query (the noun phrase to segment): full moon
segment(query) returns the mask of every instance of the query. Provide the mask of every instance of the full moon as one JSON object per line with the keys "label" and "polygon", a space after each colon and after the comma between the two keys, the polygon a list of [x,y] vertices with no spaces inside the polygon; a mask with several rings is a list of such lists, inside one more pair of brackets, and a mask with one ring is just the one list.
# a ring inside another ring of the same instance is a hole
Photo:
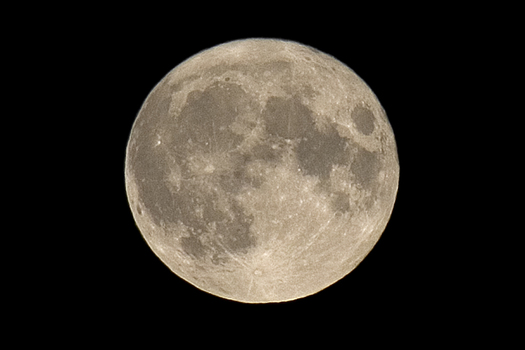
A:
{"label": "full moon", "polygon": [[374,93],[356,73],[332,56],[296,42],[270,39],[249,39],[230,42],[203,51],[187,59],[167,74],[153,89],[144,102],[133,125],[126,150],[125,179],[128,200],[136,223],[149,247],[176,275],[200,289],[219,297],[246,303],[263,303],[288,301],[312,295],[333,284],[351,272],[373,248],[390,220],[398,188],[399,165],[394,135],[386,114]]}

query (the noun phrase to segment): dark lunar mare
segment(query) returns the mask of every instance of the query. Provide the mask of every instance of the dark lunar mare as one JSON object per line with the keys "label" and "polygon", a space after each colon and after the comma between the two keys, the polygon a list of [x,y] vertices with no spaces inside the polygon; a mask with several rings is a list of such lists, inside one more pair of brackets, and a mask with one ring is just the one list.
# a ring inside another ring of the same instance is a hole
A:
{"label": "dark lunar mare", "polygon": [[[224,249],[238,255],[257,244],[249,230],[254,218],[245,214],[243,208],[235,202],[231,194],[237,192],[234,181],[228,181],[233,188],[223,189],[224,179],[235,176],[234,168],[228,173],[205,177],[205,181],[212,182],[204,187],[198,175],[192,174],[185,159],[199,151],[212,154],[222,153],[234,158],[234,151],[244,138],[231,131],[231,126],[239,114],[250,107],[250,100],[242,88],[235,84],[217,83],[202,91],[193,91],[188,95],[187,102],[172,127],[173,142],[171,146],[175,149],[185,178],[175,201],[177,219],[189,228],[189,236],[181,238],[181,245],[184,251],[198,259],[212,252],[207,251],[210,247],[214,250],[215,262],[220,261],[216,254]],[[219,196],[227,196],[227,208],[218,208]],[[215,236],[210,238],[211,223],[215,223]],[[200,214],[195,210],[200,208]]]}
{"label": "dark lunar mare", "polygon": [[[270,137],[281,139],[293,139],[299,141],[296,150],[297,161],[303,174],[318,177],[320,181],[318,188],[330,197],[332,201],[332,207],[335,211],[346,212],[350,210],[348,195],[342,192],[331,193],[329,182],[331,172],[334,166],[349,166],[358,185],[365,190],[374,189],[376,179],[380,169],[380,162],[376,153],[368,151],[348,138],[340,136],[334,124],[330,124],[317,128],[312,112],[301,102],[299,97],[295,96],[291,98],[270,97],[262,114],[264,120],[266,124],[266,130]],[[351,115],[359,131],[366,135],[370,134],[374,129],[374,115],[368,108],[358,106],[353,110]]]}
{"label": "dark lunar mare", "polygon": [[[249,103],[246,94],[237,84],[215,84],[202,91],[193,91],[188,95],[187,102],[178,116],[170,117],[168,112],[170,100],[170,91],[165,83],[161,83],[148,99],[148,103],[141,112],[139,118],[147,121],[137,129],[137,146],[130,160],[138,184],[139,196],[155,224],[184,224],[188,229],[186,233],[180,240],[182,249],[190,256],[199,259],[212,255],[214,262],[219,263],[225,260],[218,255],[226,249],[235,254],[239,254],[256,245],[256,241],[249,231],[254,218],[245,214],[243,208],[235,202],[232,196],[227,196],[227,207],[218,207],[219,199],[232,192],[223,191],[220,180],[231,175],[212,176],[191,173],[188,158],[198,152],[213,154],[230,151],[236,148],[243,138],[232,132],[230,128],[237,115]],[[182,182],[177,190],[168,185],[167,178],[170,173],[169,161],[174,161],[181,172]],[[154,147],[153,140],[157,132],[167,128],[171,137],[170,144],[165,147]],[[211,223],[215,223],[215,237],[210,237]]]}
{"label": "dark lunar mare", "polygon": [[366,189],[370,189],[375,184],[377,176],[380,170],[380,162],[376,152],[371,152],[365,149],[360,147],[350,167],[352,172],[355,176],[356,181],[362,188]]}
{"label": "dark lunar mare", "polygon": [[[305,106],[298,97],[270,97],[260,115],[266,130],[266,137],[247,150],[238,149],[244,137],[235,133],[230,129],[237,117],[248,110],[256,111],[257,107],[243,89],[235,84],[224,82],[216,83],[202,91],[189,92],[186,103],[178,116],[169,115],[170,89],[164,81],[154,90],[140,114],[139,119],[146,121],[135,129],[136,146],[130,150],[130,161],[137,181],[140,199],[156,225],[167,224],[184,224],[188,231],[179,239],[184,252],[197,259],[211,258],[215,264],[227,261],[225,249],[234,254],[243,254],[258,243],[250,231],[254,218],[246,213],[240,204],[235,201],[234,196],[247,186],[258,187],[267,179],[247,173],[248,164],[258,161],[270,166],[281,161],[283,152],[292,151],[286,148],[293,147],[302,174],[318,177],[320,182],[318,187],[330,197],[334,211],[345,212],[350,210],[348,195],[342,192],[331,193],[329,183],[331,170],[335,165],[350,166],[357,182],[363,188],[370,188],[379,170],[380,164],[376,155],[358,146],[347,138],[340,136],[333,124],[318,128],[310,109]],[[230,171],[213,174],[194,174],[188,158],[198,153],[206,153],[212,155],[225,154],[233,165]],[[368,112],[360,110],[353,117],[361,132],[366,133],[371,129]],[[178,190],[168,184],[167,178],[172,170],[169,162],[174,162],[180,171],[182,179]],[[169,144],[158,148],[153,141],[161,129],[169,136]]]}
{"label": "dark lunar mare", "polygon": [[320,177],[321,181],[327,181],[333,166],[337,164],[348,164],[350,159],[346,147],[348,140],[340,136],[333,125],[328,125],[325,130],[320,131],[316,125],[310,109],[303,105],[298,97],[289,98],[271,97],[268,101],[265,109],[263,112],[263,118],[266,124],[266,130],[270,136],[276,136],[282,139],[294,139],[299,140],[298,146],[296,152],[299,165],[304,174]]}
{"label": "dark lunar mare", "polygon": [[351,113],[351,117],[357,129],[362,133],[366,135],[370,135],[375,129],[374,122],[374,116],[372,111],[365,107],[361,106],[356,106]]}
{"label": "dark lunar mare", "polygon": [[267,133],[272,137],[276,137],[282,140],[287,139],[297,140],[298,144],[295,152],[299,166],[303,174],[318,177],[320,181],[318,188],[331,197],[333,210],[346,213],[350,208],[348,195],[341,192],[331,194],[329,182],[332,169],[336,165],[349,165],[351,161],[351,154],[349,148],[353,143],[345,137],[341,137],[333,124],[328,124],[321,129],[317,127],[311,111],[301,102],[299,97],[295,96],[291,98],[270,97],[262,116],[265,121]]}

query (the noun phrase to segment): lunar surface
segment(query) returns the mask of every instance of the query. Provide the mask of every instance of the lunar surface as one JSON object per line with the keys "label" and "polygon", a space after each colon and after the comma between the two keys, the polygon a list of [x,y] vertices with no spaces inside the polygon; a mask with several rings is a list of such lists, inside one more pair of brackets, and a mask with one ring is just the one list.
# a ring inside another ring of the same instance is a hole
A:
{"label": "lunar surface", "polygon": [[147,97],[133,125],[126,152],[125,177],[128,199],[135,221],[149,247],[176,275],[200,289],[220,297],[246,303],[282,302],[300,298],[319,292],[349,274],[369,253],[384,231],[393,209],[398,186],[399,166],[394,135],[384,110],[370,88],[349,68],[333,57],[310,47],[295,42],[267,39],[250,39],[226,43],[201,52],[183,62],[164,77]]}

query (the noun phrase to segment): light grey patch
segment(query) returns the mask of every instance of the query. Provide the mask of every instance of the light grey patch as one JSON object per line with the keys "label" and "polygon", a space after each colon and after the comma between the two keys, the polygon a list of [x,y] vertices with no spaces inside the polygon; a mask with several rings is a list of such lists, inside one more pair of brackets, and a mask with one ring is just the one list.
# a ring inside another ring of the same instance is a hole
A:
{"label": "light grey patch", "polygon": [[250,228],[253,222],[253,216],[245,215],[240,207],[233,205],[234,217],[233,219],[221,222],[217,224],[217,233],[222,235],[222,242],[224,247],[230,252],[234,254],[241,254],[246,252],[250,248],[256,246],[256,238],[250,233]]}
{"label": "light grey patch", "polygon": [[259,68],[263,74],[264,72],[265,71],[269,71],[275,73],[281,73],[292,70],[291,69],[291,67],[292,63],[287,61],[269,61],[256,66],[258,70]]}
{"label": "light grey patch", "polygon": [[135,147],[129,148],[128,161],[133,167],[136,163],[140,164],[144,156],[144,152],[151,152],[151,140],[155,138],[157,131],[169,116],[169,110],[171,99],[171,91],[167,83],[164,81],[157,85],[148,97],[146,101],[140,110],[132,130],[132,134]]}
{"label": "light grey patch", "polygon": [[173,201],[172,195],[164,180],[167,173],[165,162],[159,160],[158,155],[153,153],[150,147],[145,146],[140,148],[136,156],[135,164],[133,166],[138,189],[139,197],[144,208],[147,209],[152,219],[157,226],[163,218],[170,215]]}
{"label": "light grey patch", "polygon": [[228,194],[237,194],[247,187],[259,187],[262,183],[259,179],[250,174],[247,170],[249,164],[257,159],[256,154],[249,152],[245,154],[238,152],[232,152],[230,156],[232,167],[229,171],[218,174],[217,178],[221,188]]}
{"label": "light grey patch", "polygon": [[145,104],[141,110],[138,118],[145,120],[144,126],[145,128],[161,124],[165,119],[169,117],[169,110],[172,90],[166,81],[161,81],[148,97]]}
{"label": "light grey patch", "polygon": [[219,174],[218,181],[222,189],[227,193],[236,194],[240,193],[243,187],[243,179],[242,181],[243,173],[243,169],[237,169],[231,173]]}
{"label": "light grey patch", "polygon": [[252,75],[256,74],[260,75],[264,74],[265,71],[269,71],[273,73],[280,74],[284,73],[291,72],[292,62],[284,61],[280,61],[270,61],[261,63],[249,64],[243,64],[239,63],[233,64],[222,64],[214,66],[208,69],[205,74],[215,77],[221,76],[229,72],[239,72],[245,75]]}
{"label": "light grey patch", "polygon": [[330,125],[325,132],[318,131],[315,127],[308,130],[304,135],[297,149],[297,158],[300,166],[304,174],[318,176],[324,181],[328,180],[332,169],[334,165],[344,165],[349,163],[350,159],[350,155],[347,149],[347,139],[340,136],[334,126]]}
{"label": "light grey patch", "polygon": [[262,114],[263,119],[266,123],[266,129],[269,135],[281,137],[285,139],[293,139],[303,137],[305,133],[308,130],[315,128],[311,115],[311,111],[307,107],[303,105],[298,97],[294,97],[289,99],[278,97],[270,97]]}
{"label": "light grey patch", "polygon": [[365,198],[364,203],[364,205],[366,210],[371,210],[376,204],[376,199],[377,191],[373,190],[371,196]]}
{"label": "light grey patch", "polygon": [[158,131],[169,117],[169,109],[171,98],[170,89],[166,81],[162,81],[152,92],[140,111],[137,120],[142,123],[134,127],[133,134],[135,147],[131,148],[128,157],[128,161],[137,183],[139,197],[143,206],[142,210],[147,209],[156,225],[161,224],[161,218],[169,214],[171,206],[172,198],[169,188],[165,184],[164,179],[168,173],[167,164],[163,156],[165,156],[159,148],[155,149],[152,140],[154,140]]}
{"label": "light grey patch", "polygon": [[249,67],[248,65],[244,64],[221,64],[212,67],[207,70],[205,74],[209,74],[211,76],[221,76],[226,73],[232,71],[242,71],[247,72]]}
{"label": "light grey patch", "polygon": [[363,148],[359,148],[354,160],[351,165],[351,171],[355,176],[356,182],[366,189],[370,189],[374,183],[377,177],[380,170],[380,161],[378,157],[375,152],[371,152]]}
{"label": "light grey patch", "polygon": [[[208,224],[219,221],[225,220],[228,216],[217,205],[219,198],[218,193],[205,192],[199,189],[200,184],[188,182],[181,190],[173,194],[174,200],[174,213],[179,221],[185,225],[193,232],[199,234],[208,231]],[[191,189],[192,185],[196,188]]]}
{"label": "light grey patch", "polygon": [[351,114],[352,119],[356,127],[359,131],[365,135],[369,135],[373,132],[375,127],[374,124],[374,115],[372,111],[365,107],[360,106],[356,106],[353,110]]}
{"label": "light grey patch", "polygon": [[319,95],[319,93],[313,89],[313,87],[309,84],[302,84],[300,88],[300,93],[304,100],[311,100],[318,95]]}
{"label": "light grey patch", "polygon": [[[250,167],[257,166],[264,164],[267,166],[275,165],[281,161],[283,152],[285,152],[284,147],[271,147],[283,139],[276,137],[269,137],[265,142],[259,143],[241,152],[232,152],[231,158],[233,166],[230,172],[219,175],[222,188],[229,193],[238,193],[247,187],[259,188],[266,180],[265,175],[258,172],[249,171]],[[280,142],[283,144],[286,142]]]}
{"label": "light grey patch", "polygon": [[385,110],[381,105],[380,110],[380,116],[384,122],[385,121],[388,124],[390,124]]}

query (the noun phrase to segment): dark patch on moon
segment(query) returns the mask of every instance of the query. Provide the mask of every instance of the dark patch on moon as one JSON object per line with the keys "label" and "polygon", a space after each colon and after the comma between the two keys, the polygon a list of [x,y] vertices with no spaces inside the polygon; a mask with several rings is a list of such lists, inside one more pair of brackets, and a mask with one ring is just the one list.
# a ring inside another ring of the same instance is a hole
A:
{"label": "dark patch on moon", "polygon": [[351,113],[351,117],[356,127],[359,131],[365,135],[369,135],[373,132],[375,127],[374,124],[374,115],[372,111],[362,106],[356,106]]}
{"label": "dark patch on moon", "polygon": [[315,128],[307,130],[298,146],[297,153],[299,164],[304,174],[309,175],[319,176],[321,180],[328,180],[332,169],[334,165],[345,165],[349,163],[350,157],[346,149],[347,145],[347,139],[339,135],[334,126],[329,125],[326,131],[321,132]]}
{"label": "dark patch on moon", "polygon": [[[303,104],[297,96],[290,98],[270,97],[262,114],[269,137],[266,143],[253,150],[253,154],[266,161],[279,159],[278,147],[270,148],[271,144],[277,145],[286,139],[298,141],[294,152],[303,175],[317,176],[320,180],[320,189],[326,193],[330,193],[329,184],[330,174],[334,166],[350,164],[351,154],[348,148],[351,143],[347,138],[340,136],[334,124],[328,124],[321,131],[317,127],[311,110]],[[334,198],[334,205],[338,211],[345,212],[349,210],[348,195],[339,192]]]}
{"label": "dark patch on moon", "polygon": [[180,241],[181,247],[185,253],[195,258],[199,258],[203,257],[206,253],[206,249],[202,243],[197,235],[193,234],[188,237],[181,237]]}
{"label": "dark patch on moon", "polygon": [[366,189],[370,189],[375,181],[379,173],[380,169],[380,160],[375,152],[371,152],[363,148],[359,148],[357,153],[350,167],[351,170],[354,175],[357,182],[362,188]]}
{"label": "dark patch on moon", "polygon": [[171,201],[171,195],[169,189],[164,183],[164,179],[167,174],[165,161],[163,159],[163,155],[159,155],[159,151],[152,147],[151,140],[155,139],[157,131],[162,128],[162,125],[165,119],[169,114],[169,109],[171,98],[170,93],[170,89],[167,83],[164,81],[159,83],[149,97],[140,112],[138,118],[148,121],[137,125],[133,129],[135,143],[135,147],[129,148],[128,161],[132,166],[133,170],[138,186],[138,195],[142,202],[144,208],[149,211],[155,224],[159,225],[162,217],[167,213],[159,203],[166,203]]}
{"label": "dark patch on moon", "polygon": [[[156,225],[167,224],[184,224],[187,228],[187,235],[180,238],[182,250],[194,258],[201,259],[212,254],[209,247],[214,247],[216,262],[222,259],[216,253],[226,249],[235,254],[245,251],[257,243],[249,231],[253,218],[244,214],[231,195],[240,184],[238,180],[242,174],[232,172],[223,176],[207,176],[208,186],[203,186],[203,179],[191,173],[188,159],[198,151],[213,154],[231,152],[242,140],[242,136],[233,133],[230,128],[236,117],[245,108],[250,108],[246,93],[238,85],[222,83],[213,85],[203,91],[195,91],[188,94],[187,102],[178,116],[169,117],[170,92],[165,83],[152,93],[141,115],[149,121],[139,128],[136,139],[139,146],[131,159],[132,168],[137,182],[139,197]],[[167,180],[170,173],[169,162],[174,161],[182,169],[179,189],[174,190]],[[167,134],[172,136],[167,147],[154,147],[151,140],[155,138],[158,129],[171,129]],[[227,199],[222,198],[222,203],[227,202],[226,207],[218,208],[219,198],[227,194]],[[210,239],[211,226],[214,222],[216,235]],[[224,185],[229,183],[230,187]]]}
{"label": "dark patch on moon", "polygon": [[247,161],[261,160],[267,162],[276,162],[280,159],[280,155],[282,150],[277,148],[273,148],[267,143],[258,144],[251,148],[249,154],[247,154]]}
{"label": "dark patch on moon", "polygon": [[350,210],[350,206],[349,197],[346,193],[342,192],[336,192],[331,195],[331,201],[332,207],[335,212],[345,213],[349,211]]}
{"label": "dark patch on moon", "polygon": [[350,158],[346,149],[347,139],[340,136],[336,129],[333,125],[328,125],[326,130],[320,131],[317,128],[310,109],[303,105],[298,97],[288,98],[274,97],[270,97],[262,114],[264,120],[266,124],[267,133],[272,137],[284,139],[293,139],[300,140],[296,152],[299,165],[304,174],[309,175],[318,176],[323,180],[327,180],[334,165],[339,164],[348,164]]}
{"label": "dark patch on moon", "polygon": [[179,116],[172,123],[173,146],[178,150],[185,149],[189,152],[195,152],[195,148],[213,152],[224,152],[236,147],[242,140],[242,136],[238,135],[231,131],[230,127],[238,114],[242,112],[242,108],[249,108],[249,99],[244,90],[235,84],[227,83],[220,84],[216,83],[202,92],[197,90],[189,93],[185,104]]}
{"label": "dark patch on moon", "polygon": [[138,148],[135,161],[133,165],[133,169],[137,183],[139,197],[143,206],[149,213],[155,225],[160,225],[162,220],[171,216],[173,199],[170,190],[165,182],[165,177],[168,175],[165,163],[154,150],[145,145]]}
{"label": "dark patch on moon", "polygon": [[[218,193],[199,191],[191,192],[184,186],[180,191],[174,193],[174,208],[172,220],[182,223],[188,228],[189,236],[180,238],[182,249],[189,255],[199,259],[212,254],[210,247],[222,252],[226,249],[235,254],[239,254],[256,245],[256,241],[250,231],[253,217],[245,214],[240,206],[233,200],[231,196],[227,196],[227,207],[223,208],[218,207],[219,200]],[[206,244],[201,243],[204,238]]]}
{"label": "dark patch on moon", "polygon": [[310,110],[300,102],[299,98],[295,97],[290,99],[278,97],[269,97],[262,115],[266,123],[266,129],[269,135],[281,137],[285,139],[295,139],[303,136],[307,130],[314,128],[314,126]]}
{"label": "dark patch on moon", "polygon": [[[147,105],[141,113],[148,119],[148,123],[142,126],[138,134],[136,152],[131,159],[139,190],[140,200],[156,225],[164,223],[183,224],[187,227],[186,233],[180,240],[182,251],[195,259],[210,259],[215,263],[221,263],[230,259],[224,250],[240,255],[258,244],[250,229],[254,218],[247,215],[233,197],[247,187],[256,188],[261,186],[266,180],[263,174],[257,171],[257,166],[266,167],[276,165],[283,160],[283,154],[295,153],[299,167],[304,175],[317,176],[320,180],[320,189],[330,196],[332,208],[335,212],[344,213],[350,211],[349,196],[343,192],[331,193],[329,183],[331,171],[335,165],[349,165],[358,183],[364,188],[370,187],[379,170],[378,157],[373,153],[359,147],[352,161],[350,145],[355,146],[349,139],[340,136],[334,124],[328,124],[321,131],[317,127],[311,110],[302,103],[299,97],[270,97],[260,115],[266,130],[265,138],[248,149],[240,149],[244,136],[234,133],[231,126],[243,112],[258,110],[244,90],[238,85],[222,81],[214,84],[202,91],[194,91],[188,94],[186,102],[179,115],[169,117],[170,94],[166,84],[162,85],[149,97]],[[213,156],[225,153],[232,165],[230,170],[214,174],[192,174],[189,158],[198,152]],[[352,117],[359,130],[365,134],[373,129],[373,119],[366,110],[354,110]],[[168,162],[174,162],[181,170],[182,181],[176,190],[166,182],[171,170]],[[151,140],[155,139],[159,129],[168,129],[167,135],[171,135],[165,146],[156,148]]]}

